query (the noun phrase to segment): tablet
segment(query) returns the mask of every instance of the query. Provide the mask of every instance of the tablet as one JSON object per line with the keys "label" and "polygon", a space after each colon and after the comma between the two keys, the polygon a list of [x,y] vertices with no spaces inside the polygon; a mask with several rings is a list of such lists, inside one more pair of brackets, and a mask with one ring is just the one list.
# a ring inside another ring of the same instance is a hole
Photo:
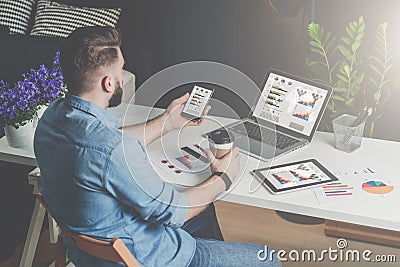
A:
{"label": "tablet", "polygon": [[260,179],[264,186],[274,194],[284,193],[308,188],[339,180],[320,163],[314,159],[309,159],[307,160],[299,161],[281,165],[253,170],[252,173],[259,179]]}

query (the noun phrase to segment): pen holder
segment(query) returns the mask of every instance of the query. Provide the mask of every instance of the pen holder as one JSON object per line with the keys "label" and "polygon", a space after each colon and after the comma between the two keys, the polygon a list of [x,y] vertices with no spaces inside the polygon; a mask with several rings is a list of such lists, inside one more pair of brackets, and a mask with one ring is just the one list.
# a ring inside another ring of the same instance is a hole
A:
{"label": "pen holder", "polygon": [[352,126],[357,117],[347,114],[343,114],[337,118],[332,121],[335,140],[335,148],[339,150],[347,152],[351,152],[360,147],[362,139],[365,123],[365,121],[355,126]]}

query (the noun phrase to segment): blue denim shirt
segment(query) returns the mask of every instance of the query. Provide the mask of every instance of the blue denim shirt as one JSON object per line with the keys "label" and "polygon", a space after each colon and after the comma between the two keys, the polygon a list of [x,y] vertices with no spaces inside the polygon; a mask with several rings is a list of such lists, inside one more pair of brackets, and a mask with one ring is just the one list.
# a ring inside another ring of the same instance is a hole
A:
{"label": "blue denim shirt", "polygon": [[[118,117],[106,110],[90,102],[68,93],[65,99],[60,99],[51,104],[40,120],[36,130],[34,142],[35,153],[43,179],[42,192],[52,214],[56,221],[68,230],[104,240],[109,240],[113,237],[120,237],[140,263],[144,266],[188,266],[195,251],[195,240],[186,232],[180,228],[184,222],[187,212],[188,201],[185,195],[175,190],[173,186],[162,181],[152,167],[147,156],[145,149],[140,141],[117,128]],[[67,243],[70,258],[80,266],[111,266],[107,263],[99,262],[95,258],[81,252],[72,245]]]}

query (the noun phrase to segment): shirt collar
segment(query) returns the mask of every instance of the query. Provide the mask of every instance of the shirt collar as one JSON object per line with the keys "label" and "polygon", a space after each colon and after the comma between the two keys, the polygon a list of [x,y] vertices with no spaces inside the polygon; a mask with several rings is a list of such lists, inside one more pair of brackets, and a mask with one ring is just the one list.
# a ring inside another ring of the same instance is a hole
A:
{"label": "shirt collar", "polygon": [[117,128],[118,127],[118,123],[120,116],[118,116],[99,106],[93,103],[75,95],[68,93],[67,93],[64,100],[65,104],[82,111],[90,114],[94,116],[104,123],[105,125],[109,127],[113,127]]}

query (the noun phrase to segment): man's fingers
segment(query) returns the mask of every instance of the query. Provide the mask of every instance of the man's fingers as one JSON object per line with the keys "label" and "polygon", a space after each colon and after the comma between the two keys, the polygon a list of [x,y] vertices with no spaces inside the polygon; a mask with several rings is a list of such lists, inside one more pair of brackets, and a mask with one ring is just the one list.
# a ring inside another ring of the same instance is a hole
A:
{"label": "man's fingers", "polygon": [[213,162],[215,160],[215,156],[214,155],[211,151],[212,150],[207,149],[203,149],[203,151],[208,159],[209,159],[210,162]]}
{"label": "man's fingers", "polygon": [[202,117],[208,116],[207,115],[209,111],[210,111],[211,107],[210,105],[207,105],[203,113]]}
{"label": "man's fingers", "polygon": [[174,102],[177,104],[182,104],[186,102],[189,98],[189,93],[185,93],[184,95],[178,98],[173,101]]}

